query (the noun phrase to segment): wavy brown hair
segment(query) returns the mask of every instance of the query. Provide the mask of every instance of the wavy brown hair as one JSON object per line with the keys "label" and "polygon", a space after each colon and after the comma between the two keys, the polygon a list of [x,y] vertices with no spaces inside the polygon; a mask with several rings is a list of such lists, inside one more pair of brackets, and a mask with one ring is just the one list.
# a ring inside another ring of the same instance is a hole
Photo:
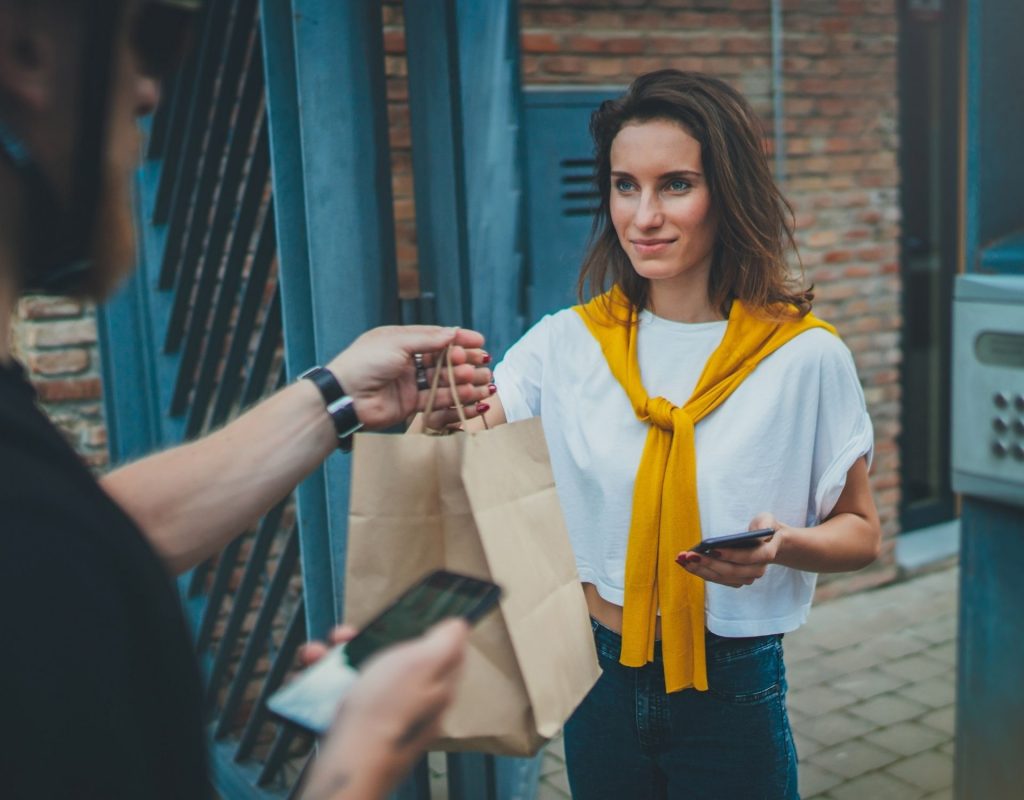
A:
{"label": "wavy brown hair", "polygon": [[776,317],[787,308],[802,316],[810,312],[814,288],[802,288],[802,282],[792,277],[785,257],[791,248],[795,254],[793,210],[774,182],[760,134],[760,123],[746,100],[725,82],[705,74],[667,69],[639,76],[621,97],[603,102],[591,117],[590,129],[595,148],[596,166],[595,181],[601,198],[588,249],[581,267],[577,290],[581,302],[605,291],[610,283],[618,285],[635,308],[647,308],[650,281],[638,275],[620,244],[610,216],[611,170],[610,151],[614,140],[624,125],[655,120],[676,122],[700,143],[703,168],[717,228],[708,288],[709,302],[727,316],[732,299],[739,298],[754,309]]}

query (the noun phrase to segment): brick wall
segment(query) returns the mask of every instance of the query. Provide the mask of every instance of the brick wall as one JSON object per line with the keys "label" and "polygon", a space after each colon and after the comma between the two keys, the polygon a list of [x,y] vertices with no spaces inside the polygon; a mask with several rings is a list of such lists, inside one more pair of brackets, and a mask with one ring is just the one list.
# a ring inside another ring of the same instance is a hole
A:
{"label": "brick wall", "polygon": [[103,416],[95,315],[92,307],[77,300],[34,296],[22,299],[17,306],[13,335],[13,352],[26,366],[44,407],[68,437],[71,443],[92,467],[100,470],[107,465],[106,431]]}

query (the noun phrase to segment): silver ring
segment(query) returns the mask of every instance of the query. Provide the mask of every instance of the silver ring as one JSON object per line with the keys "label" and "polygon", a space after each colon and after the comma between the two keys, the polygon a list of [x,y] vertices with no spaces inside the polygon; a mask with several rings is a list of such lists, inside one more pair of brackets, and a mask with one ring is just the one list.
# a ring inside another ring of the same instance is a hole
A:
{"label": "silver ring", "polygon": [[430,388],[427,376],[426,368],[423,359],[423,355],[415,352],[412,356],[415,367],[416,383],[418,390],[426,390]]}

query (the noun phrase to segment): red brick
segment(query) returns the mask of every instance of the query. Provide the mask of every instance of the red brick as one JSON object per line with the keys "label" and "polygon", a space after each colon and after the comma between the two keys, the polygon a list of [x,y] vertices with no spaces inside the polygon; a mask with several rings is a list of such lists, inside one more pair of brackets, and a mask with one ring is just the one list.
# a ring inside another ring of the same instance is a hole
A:
{"label": "red brick", "polygon": [[35,320],[74,317],[80,316],[83,311],[83,304],[79,301],[71,298],[36,296],[27,296],[20,301],[18,307],[18,316],[23,319]]}
{"label": "red brick", "polygon": [[90,378],[72,379],[42,380],[33,382],[40,398],[43,402],[60,402],[84,400],[94,400],[101,397],[101,386],[99,377],[88,377]]}
{"label": "red brick", "polygon": [[28,359],[28,364],[31,370],[35,373],[48,376],[64,374],[73,374],[85,371],[90,366],[90,358],[87,350],[79,348],[70,348],[31,354]]}
{"label": "red brick", "polygon": [[[551,53],[558,52],[561,46],[560,42],[553,34],[546,32],[524,32],[520,38],[522,50],[527,53]],[[570,40],[569,49],[578,49],[573,47]]]}
{"label": "red brick", "polygon": [[95,321],[91,318],[77,320],[41,323],[32,324],[24,331],[24,341],[26,346],[32,348],[36,347],[43,348],[96,343],[97,338]]}

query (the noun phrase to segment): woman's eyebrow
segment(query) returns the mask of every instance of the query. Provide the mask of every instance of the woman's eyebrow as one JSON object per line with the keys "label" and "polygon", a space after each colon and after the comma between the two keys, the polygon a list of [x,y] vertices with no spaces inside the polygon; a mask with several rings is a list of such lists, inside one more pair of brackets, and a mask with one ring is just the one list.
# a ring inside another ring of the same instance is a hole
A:
{"label": "woman's eyebrow", "polygon": [[[664,173],[658,176],[659,180],[672,177],[685,176],[701,177],[701,173],[694,170],[682,169],[684,170],[675,170]],[[626,170],[613,170],[609,173],[614,177],[635,177]]]}

